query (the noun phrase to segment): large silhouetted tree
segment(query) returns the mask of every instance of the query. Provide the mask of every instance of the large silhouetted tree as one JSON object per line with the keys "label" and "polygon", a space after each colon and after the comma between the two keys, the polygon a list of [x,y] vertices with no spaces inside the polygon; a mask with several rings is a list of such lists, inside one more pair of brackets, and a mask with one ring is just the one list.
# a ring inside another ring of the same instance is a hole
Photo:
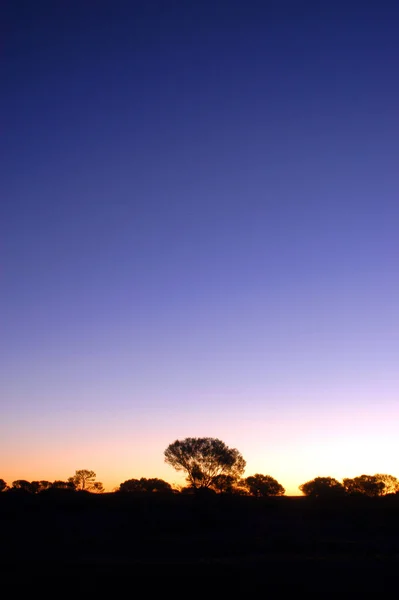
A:
{"label": "large silhouetted tree", "polygon": [[305,496],[320,498],[330,498],[342,496],[345,494],[345,488],[339,481],[331,477],[316,477],[316,478],[300,485],[299,488]]}
{"label": "large silhouetted tree", "polygon": [[127,480],[120,484],[119,491],[123,492],[140,493],[170,493],[173,491],[171,485],[165,481],[161,479],[155,478],[141,478],[139,479],[133,479]]}
{"label": "large silhouetted tree", "polygon": [[244,479],[242,483],[247,488],[250,495],[258,497],[279,496],[284,495],[285,491],[284,487],[275,479],[269,475],[255,474]]}
{"label": "large silhouetted tree", "polygon": [[68,477],[68,482],[74,484],[76,490],[84,491],[88,491],[99,492],[103,491],[103,487],[101,482],[96,482],[96,473],[91,470],[82,469],[80,470],[76,470],[75,475],[69,478]]}
{"label": "large silhouetted tree", "polygon": [[177,440],[168,446],[164,452],[165,462],[173,467],[178,471],[185,471],[187,475],[187,481],[189,485],[196,489],[201,488],[210,488],[218,475],[230,475],[236,478],[240,477],[244,471],[246,463],[242,456],[237,449],[232,449],[226,446],[224,442],[215,438],[205,437],[203,438],[186,438],[182,440]]}
{"label": "large silhouetted tree", "polygon": [[0,492],[2,492],[8,489],[7,483],[2,479],[0,479]]}

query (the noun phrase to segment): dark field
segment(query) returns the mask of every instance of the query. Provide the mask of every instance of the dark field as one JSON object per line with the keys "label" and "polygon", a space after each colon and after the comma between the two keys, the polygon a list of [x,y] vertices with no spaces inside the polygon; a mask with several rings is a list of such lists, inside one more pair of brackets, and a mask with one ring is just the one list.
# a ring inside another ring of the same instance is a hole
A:
{"label": "dark field", "polygon": [[177,594],[220,596],[239,594],[295,593],[323,597],[337,594],[356,597],[396,592],[399,570],[399,497],[370,498],[348,498],[335,502],[319,502],[306,498],[283,497],[265,500],[247,497],[163,495],[136,496],[115,494],[68,493],[31,495],[4,493],[0,496],[1,544],[2,577],[19,583],[65,585],[65,589],[97,593],[108,590],[130,596],[145,596]]}

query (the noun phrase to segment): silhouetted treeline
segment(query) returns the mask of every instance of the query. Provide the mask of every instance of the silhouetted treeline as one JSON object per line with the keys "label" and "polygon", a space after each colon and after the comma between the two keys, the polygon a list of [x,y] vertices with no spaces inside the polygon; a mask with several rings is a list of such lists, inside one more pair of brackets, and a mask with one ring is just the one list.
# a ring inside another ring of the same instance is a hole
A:
{"label": "silhouetted treeline", "polygon": [[340,482],[334,478],[330,477],[318,477],[299,486],[299,489],[307,496],[318,498],[333,498],[337,499],[344,496],[359,496],[376,497],[399,493],[399,480],[394,476],[387,474],[366,475],[364,474],[354,478],[345,478]]}
{"label": "silhouetted treeline", "polygon": [[[258,473],[243,478],[246,462],[240,452],[235,448],[230,448],[218,438],[204,437],[200,438],[188,437],[182,440],[176,440],[168,446],[164,452],[164,461],[178,471],[183,471],[186,475],[187,486],[176,489],[167,482],[158,478],[129,479],[121,483],[116,491],[131,494],[201,494],[221,494],[239,496],[253,496],[260,498],[284,496],[285,488],[272,476]],[[337,499],[347,496],[357,496],[378,497],[399,492],[399,479],[389,474],[363,475],[353,478],[344,478],[341,482],[331,477],[317,477],[299,486],[300,491],[306,496],[322,499]],[[65,481],[35,481],[15,480],[10,487],[0,478],[0,492],[15,492],[35,494],[48,493],[52,490],[61,490],[97,493],[104,493],[104,485],[96,480],[96,474],[93,470],[81,469]]]}
{"label": "silhouetted treeline", "polygon": [[[270,475],[257,474],[243,478],[235,478],[229,475],[216,475],[209,485],[196,487],[192,485],[175,488],[170,483],[158,478],[151,478],[129,479],[123,482],[111,493],[142,494],[205,494],[225,494],[239,496],[271,497],[285,495],[285,488]],[[363,475],[352,478],[344,478],[341,482],[331,477],[317,477],[299,486],[300,491],[306,496],[313,498],[339,499],[345,496],[349,497],[356,496],[378,497],[399,494],[399,480],[394,476],[387,474]],[[70,492],[104,493],[103,483],[95,481],[95,471],[77,470],[75,475],[66,481],[57,480],[53,482],[43,480],[39,481],[15,480],[10,487],[4,480],[0,478],[0,492],[38,494],[49,493],[55,490],[62,490]]]}

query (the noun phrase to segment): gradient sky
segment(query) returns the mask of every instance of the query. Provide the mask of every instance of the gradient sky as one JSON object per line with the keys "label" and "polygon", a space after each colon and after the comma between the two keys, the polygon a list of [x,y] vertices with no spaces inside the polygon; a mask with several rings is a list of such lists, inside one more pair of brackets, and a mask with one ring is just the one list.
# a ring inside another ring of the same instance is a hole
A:
{"label": "gradient sky", "polygon": [[1,411],[0,476],[10,484],[14,479],[66,479],[79,468],[93,469],[108,491],[129,478],[156,477],[182,484],[185,478],[164,463],[163,451],[175,438],[215,436],[241,452],[247,462],[245,476],[260,473],[273,475],[291,494],[299,494],[298,485],[317,476],[349,477],[380,472],[399,476],[399,77],[399,3],[392,1],[351,2],[141,0],[7,1],[1,8],[1,66],[0,347]]}

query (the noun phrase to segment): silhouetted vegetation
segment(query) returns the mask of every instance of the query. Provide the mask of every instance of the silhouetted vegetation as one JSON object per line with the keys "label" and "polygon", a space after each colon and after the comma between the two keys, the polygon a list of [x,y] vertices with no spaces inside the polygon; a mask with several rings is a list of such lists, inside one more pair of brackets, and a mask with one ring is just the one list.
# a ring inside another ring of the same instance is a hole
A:
{"label": "silhouetted vegetation", "polygon": [[37,482],[30,482],[26,480],[16,480],[12,482],[11,491],[21,491],[31,493],[37,493],[38,489]]}
{"label": "silhouetted vegetation", "polygon": [[69,478],[68,482],[74,485],[75,489],[83,491],[85,490],[87,491],[98,492],[100,493],[104,491],[103,484],[95,481],[96,477],[96,473],[94,471],[85,469],[76,470],[75,475]]}
{"label": "silhouetted vegetation", "polygon": [[299,488],[305,496],[308,496],[316,498],[331,498],[342,497],[345,493],[345,489],[342,483],[331,477],[317,477],[312,480],[300,485]]}
{"label": "silhouetted vegetation", "polygon": [[352,496],[376,497],[398,493],[399,491],[399,482],[396,477],[386,474],[366,475],[364,474],[354,478],[344,478],[342,483],[335,479],[330,477],[318,477],[310,481],[300,485],[299,488],[305,495],[318,498],[333,498],[342,497],[343,495]]}
{"label": "silhouetted vegetation", "polygon": [[349,495],[363,495],[373,497],[375,497],[383,495],[385,485],[383,481],[379,479],[375,476],[367,475],[363,475],[353,478],[347,478],[343,479],[343,484],[346,491]]}
{"label": "silhouetted vegetation", "polygon": [[249,494],[253,496],[260,497],[279,496],[284,495],[285,491],[284,487],[276,480],[269,475],[255,474],[244,479],[242,483],[244,487],[248,490]]}
{"label": "silhouetted vegetation", "polygon": [[217,492],[222,493],[228,493],[230,494],[243,492],[239,485],[239,479],[232,475],[221,474],[214,477],[210,486],[211,489]]}
{"label": "silhouetted vegetation", "polygon": [[146,479],[148,478],[142,478],[138,479],[130,479],[120,484],[119,491],[123,492],[136,493],[171,493],[174,491],[171,485],[163,480],[162,479],[154,478]]}
{"label": "silhouetted vegetation", "polygon": [[183,440],[177,440],[168,446],[164,453],[165,458],[165,462],[173,467],[178,471],[184,470],[187,475],[187,483],[195,489],[202,488],[211,488],[219,475],[228,475],[238,480],[245,470],[246,463],[242,456],[237,449],[232,449],[228,447],[221,440],[214,438],[207,437],[205,438],[186,438]]}
{"label": "silhouetted vegetation", "polygon": [[76,488],[75,483],[72,481],[67,481],[57,480],[52,483],[51,488],[56,489],[62,489],[75,490]]}

